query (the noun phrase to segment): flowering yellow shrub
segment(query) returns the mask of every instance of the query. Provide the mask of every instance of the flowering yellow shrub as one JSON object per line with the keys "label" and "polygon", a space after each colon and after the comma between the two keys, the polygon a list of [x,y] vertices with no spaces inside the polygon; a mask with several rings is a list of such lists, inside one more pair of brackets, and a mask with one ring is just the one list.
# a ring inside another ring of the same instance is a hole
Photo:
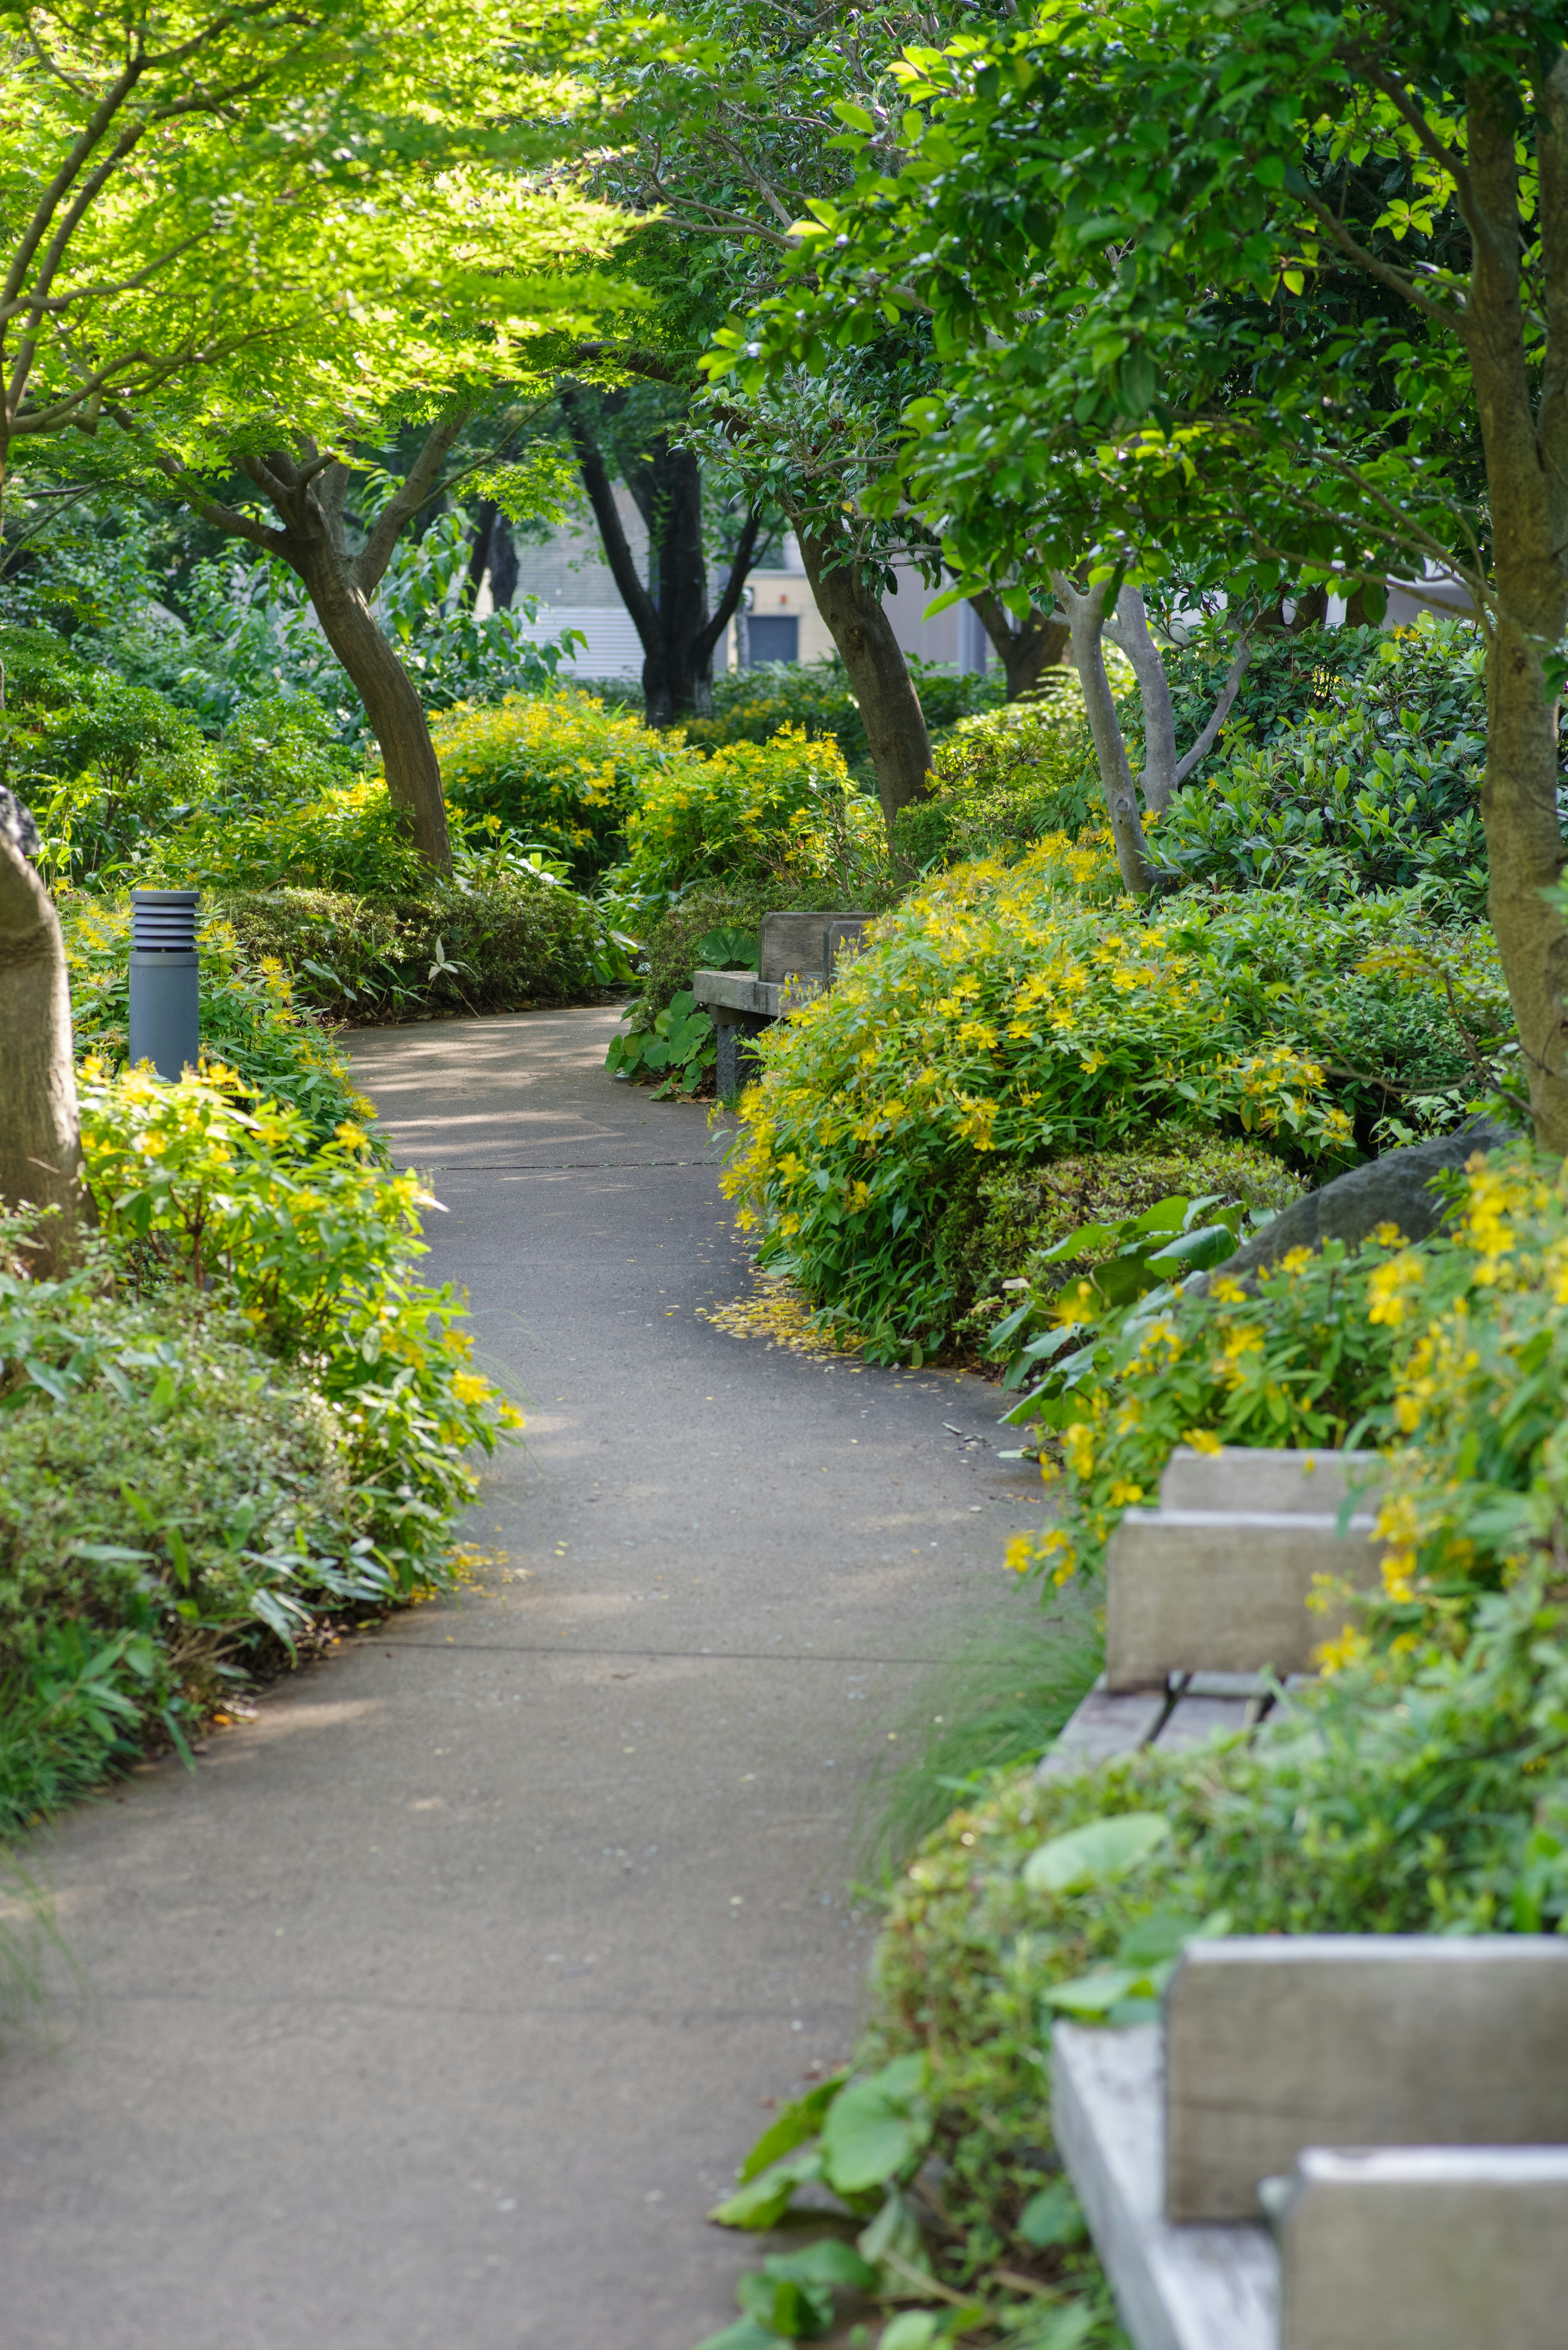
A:
{"label": "flowering yellow shrub", "polygon": [[460,807],[494,816],[568,862],[578,879],[589,879],[618,855],[627,814],[638,794],[660,779],[701,776],[705,764],[680,731],[653,732],[635,712],[608,709],[597,698],[565,687],[546,693],[510,696],[497,704],[461,704],[431,720],[431,732],[448,799]]}
{"label": "flowering yellow shrub", "polygon": [[[1355,1155],[1360,1100],[1339,1075],[1335,1028],[1356,993],[1358,968],[1385,935],[1419,923],[1397,900],[1338,916],[1288,897],[1168,901],[1147,915],[1125,900],[1101,909],[1084,900],[1107,858],[1104,837],[1056,835],[1012,865],[985,859],[944,873],[879,920],[833,993],[763,1039],[765,1076],[743,1104],[744,1138],[728,1180],[770,1261],[793,1274],[814,1302],[846,1316],[884,1356],[940,1342],[954,1294],[933,1253],[936,1220],[975,1161],[1002,1156],[1028,1164],[1085,1149],[1127,1149],[1163,1120],[1209,1131],[1242,1129],[1300,1159],[1342,1162]],[[1427,983],[1384,972],[1381,1003],[1426,1011]]]}
{"label": "flowering yellow shrub", "polygon": [[707,875],[735,880],[789,868],[810,875],[824,871],[837,833],[864,851],[878,841],[881,821],[876,803],[855,789],[837,744],[830,739],[812,739],[799,727],[786,726],[765,743],[736,742],[646,779],[626,825],[632,872],[645,883],[673,887]]}

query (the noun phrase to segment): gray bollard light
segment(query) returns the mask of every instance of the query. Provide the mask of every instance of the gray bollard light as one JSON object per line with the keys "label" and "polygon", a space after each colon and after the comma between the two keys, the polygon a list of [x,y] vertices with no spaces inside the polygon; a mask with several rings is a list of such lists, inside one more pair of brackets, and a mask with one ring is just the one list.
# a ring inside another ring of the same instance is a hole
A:
{"label": "gray bollard light", "polygon": [[161,1078],[177,1083],[185,1066],[197,1066],[200,1049],[199,973],[195,928],[200,893],[192,889],[132,890],[132,943],[130,960],[130,1057],[132,1065],[150,1059]]}

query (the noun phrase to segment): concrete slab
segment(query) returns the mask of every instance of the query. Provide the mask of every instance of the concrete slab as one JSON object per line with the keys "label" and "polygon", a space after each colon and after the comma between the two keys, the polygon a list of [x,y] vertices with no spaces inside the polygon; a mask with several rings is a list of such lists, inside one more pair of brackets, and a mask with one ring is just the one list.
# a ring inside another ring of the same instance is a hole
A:
{"label": "concrete slab", "polygon": [[995,1457],[997,1391],[970,1380],[816,1362],[719,1331],[698,1313],[748,1288],[703,1110],[617,1086],[601,1074],[614,1010],[423,1024],[356,1039],[356,1065],[405,1159],[439,1169],[430,1272],[470,1284],[481,1360],[529,1409],[529,1442],[490,1471],[471,1533],[508,1555],[460,1596],[410,1612],[277,1690],[250,1726],[215,1737],[193,1776],[162,1764],[69,1818],[36,1854],[94,1999],[57,2047],[14,2049],[0,2070],[0,2337],[6,2350],[686,2350],[733,2314],[732,2281],[755,2250],[703,2221],[776,2096],[849,2054],[871,1933],[844,1893],[855,1783],[914,1669],[1011,1591],[1003,1543],[1041,1512],[1037,1477]]}

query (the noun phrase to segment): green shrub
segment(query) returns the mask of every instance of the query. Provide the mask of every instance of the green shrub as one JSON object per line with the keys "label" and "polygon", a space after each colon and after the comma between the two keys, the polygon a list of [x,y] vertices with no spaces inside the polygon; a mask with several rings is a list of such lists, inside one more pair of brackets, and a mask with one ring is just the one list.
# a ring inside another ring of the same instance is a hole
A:
{"label": "green shrub", "polygon": [[788,728],[761,745],[743,742],[715,750],[709,758],[678,768],[673,765],[640,782],[627,824],[629,876],[645,886],[673,892],[699,879],[753,880],[795,872],[825,878],[846,860],[880,864],[882,825],[877,803],[853,786],[836,744]]}
{"label": "green shrub", "polygon": [[[962,720],[935,749],[932,795],[898,812],[893,844],[896,862],[914,868],[1018,850],[1054,834],[1073,838],[1105,823],[1104,799],[1075,673],[1063,671],[1044,699],[1002,706]],[[1136,726],[1136,697],[1122,697],[1123,722]]]}
{"label": "green shrub", "polygon": [[86,1170],[104,1233],[137,1284],[152,1290],[181,1283],[241,1312],[263,1353],[300,1368],[337,1415],[345,1433],[353,1511],[366,1572],[389,1591],[414,1590],[441,1556],[452,1516],[473,1489],[463,1454],[475,1442],[488,1450],[516,1417],[484,1379],[470,1372],[460,1292],[419,1282],[421,1185],[412,1174],[394,1174],[370,1159],[362,1131],[347,1123],[333,1140],[317,1148],[301,1113],[277,1103],[247,1114],[234,1099],[239,1087],[218,1074],[171,1087],[141,1072],[110,1079],[88,1066],[81,1092]]}
{"label": "green shrub", "polygon": [[626,979],[630,966],[591,902],[526,863],[497,860],[487,868],[472,864],[454,885],[429,878],[419,896],[363,899],[341,892],[284,886],[223,899],[223,913],[247,959],[286,968],[295,999],[337,1021],[358,1022],[430,1010],[509,1011],[574,1000]]}
{"label": "green shrub", "polygon": [[[1331,1169],[1373,1140],[1392,1098],[1407,1127],[1455,1122],[1475,1084],[1467,1045],[1442,991],[1441,972],[1455,972],[1467,1024],[1494,1047],[1507,1033],[1507,1000],[1490,936],[1433,932],[1408,899],[1392,897],[1334,912],[1287,893],[1167,901],[1147,915],[1085,905],[1074,882],[1096,872],[1096,849],[1059,840],[1030,852],[1014,866],[965,866],[924,887],[879,923],[831,993],[759,1041],[766,1076],[744,1104],[747,1142],[729,1178],[763,1227],[763,1254],[888,1356],[941,1344],[954,1322],[959,1284],[935,1254],[943,1212],[992,1167],[1137,1147],[1161,1123],[1250,1135],[1300,1166],[1325,1157]],[[1378,1042],[1371,1069],[1340,1056],[1346,1029]]]}
{"label": "green shrub", "polygon": [[[706,750],[744,742],[765,743],[786,726],[803,732],[810,740],[834,739],[850,773],[864,785],[871,779],[868,743],[859,709],[842,660],[836,653],[812,662],[761,664],[750,670],[721,672],[713,681],[711,714],[685,722],[688,739]],[[912,657],[909,664],[929,727],[935,734],[999,700],[1004,685],[997,672],[962,672]]]}
{"label": "green shrub", "polygon": [[1277,1211],[1299,1194],[1303,1184],[1276,1154],[1257,1144],[1171,1124],[1155,1128],[1139,1149],[1080,1155],[986,1173],[977,1171],[972,1195],[955,1199],[938,1227],[934,1244],[937,1260],[952,1274],[959,1305],[974,1301],[964,1319],[963,1333],[981,1338],[1012,1304],[997,1294],[1001,1280],[1034,1278],[1051,1291],[1076,1274],[1077,1266],[1043,1266],[1038,1260],[1082,1226],[1137,1216],[1173,1193],[1240,1202],[1250,1210]]}
{"label": "green shrub", "polygon": [[[155,1629],[178,1663],[182,1648],[199,1650],[209,1665],[240,1632],[275,1615],[280,1630],[301,1617],[318,1567],[339,1596],[352,1543],[342,1432],[325,1401],[257,1356],[240,1317],[202,1312],[179,1295],[140,1307],[88,1299],[64,1326],[96,1348],[95,1377],[76,1383],[57,1361],[51,1373],[58,1398],[34,1380],[12,1388],[0,1418],[0,1675],[35,1665],[50,1627],[70,1619],[100,1633]],[[364,1577],[347,1578],[363,1595]]]}
{"label": "green shrub", "polygon": [[638,795],[665,776],[690,777],[701,772],[701,763],[680,730],[655,733],[630,711],[607,708],[603,701],[566,687],[547,693],[512,696],[496,704],[460,704],[431,723],[448,801],[454,808],[495,816],[526,840],[562,860],[584,884],[620,856],[627,816]]}
{"label": "green shrub", "polygon": [[1226,757],[1209,761],[1204,781],[1188,783],[1157,828],[1159,855],[1187,875],[1231,888],[1289,887],[1337,902],[1379,889],[1417,886],[1440,919],[1472,922],[1484,917],[1487,875],[1479,791],[1486,744],[1482,651],[1472,629],[1452,622],[1430,622],[1406,635],[1382,637],[1360,671],[1347,676],[1318,671],[1324,690],[1293,727],[1276,723],[1262,733],[1233,718],[1226,732]]}

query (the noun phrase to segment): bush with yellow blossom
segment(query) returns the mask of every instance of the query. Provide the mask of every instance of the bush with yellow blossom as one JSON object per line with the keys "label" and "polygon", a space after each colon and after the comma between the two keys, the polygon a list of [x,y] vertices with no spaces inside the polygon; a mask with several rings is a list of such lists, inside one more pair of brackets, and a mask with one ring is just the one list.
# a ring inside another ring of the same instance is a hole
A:
{"label": "bush with yellow blossom", "polygon": [[496,703],[462,703],[432,718],[431,732],[449,802],[457,808],[493,816],[566,862],[578,883],[588,882],[621,854],[626,816],[638,796],[663,777],[700,775],[704,763],[679,729],[658,733],[644,724],[639,714],[608,706],[594,696],[562,685],[541,694],[514,694]]}
{"label": "bush with yellow blossom", "polygon": [[[1284,894],[1097,908],[1085,901],[1107,859],[1100,841],[1047,839],[1012,865],[981,860],[930,880],[879,921],[832,993],[763,1038],[763,1078],[744,1101],[742,1139],[728,1179],[770,1262],[791,1271],[812,1301],[855,1327],[881,1358],[931,1352],[950,1330],[957,1291],[935,1245],[947,1203],[972,1181],[977,1162],[1032,1164],[1086,1149],[1124,1149],[1170,1120],[1204,1133],[1247,1133],[1293,1162],[1331,1173],[1374,1144],[1389,1097],[1441,1125],[1463,1110],[1468,1046],[1425,966],[1378,954],[1397,942],[1438,946],[1404,899],[1332,911]],[[1439,942],[1448,965],[1463,964],[1469,1020],[1489,1036],[1506,1027],[1506,998],[1490,942],[1466,933]],[[1368,1035],[1382,1037],[1367,1079],[1358,1050]]]}
{"label": "bush with yellow blossom", "polygon": [[473,1492],[472,1448],[489,1451],[522,1423],[507,1399],[474,1367],[461,1293],[421,1280],[421,1211],[432,1204],[413,1176],[386,1170],[350,1118],[323,1144],[292,1105],[262,1102],[221,1066],[168,1086],[143,1071],[114,1076],[89,1056],[81,1081],[83,1158],[99,1219],[80,1263],[53,1281],[28,1274],[29,1216],[0,1221],[0,1831],[63,1802],[157,1724],[177,1742],[246,1676],[335,1619],[432,1588],[460,1572],[452,1527]]}

